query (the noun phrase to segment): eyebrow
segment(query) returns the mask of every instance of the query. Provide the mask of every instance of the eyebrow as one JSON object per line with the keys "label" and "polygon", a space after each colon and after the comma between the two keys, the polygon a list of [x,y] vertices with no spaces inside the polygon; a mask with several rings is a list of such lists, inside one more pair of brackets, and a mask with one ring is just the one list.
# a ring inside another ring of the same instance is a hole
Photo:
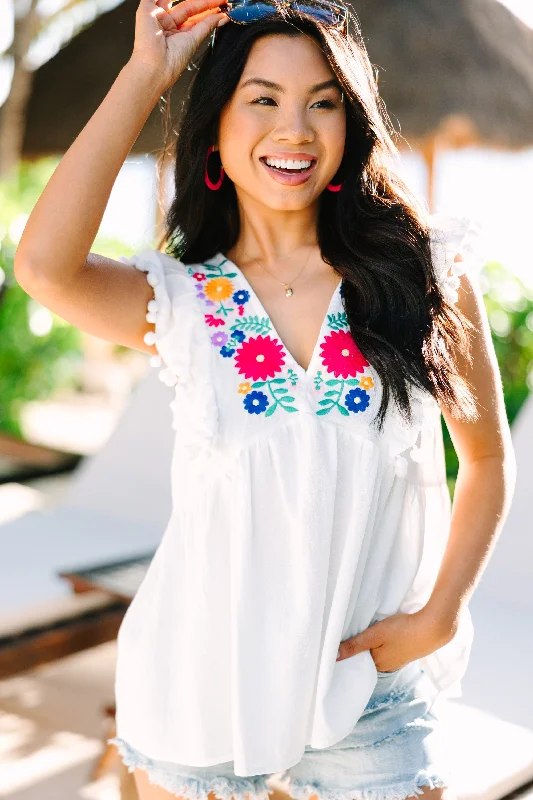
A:
{"label": "eyebrow", "polygon": [[[257,84],[277,91],[284,92],[284,88],[280,85],[272,81],[261,78],[252,77],[245,81],[240,88],[242,89],[251,84]],[[331,87],[340,89],[338,81],[334,78],[324,82],[318,83],[310,88],[310,93],[312,94]]]}

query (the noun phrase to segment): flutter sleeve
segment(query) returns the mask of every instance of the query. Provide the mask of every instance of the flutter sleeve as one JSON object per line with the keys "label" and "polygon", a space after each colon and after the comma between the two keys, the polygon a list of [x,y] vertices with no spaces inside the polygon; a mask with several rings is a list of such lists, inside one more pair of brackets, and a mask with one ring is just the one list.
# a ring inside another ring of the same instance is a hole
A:
{"label": "flutter sleeve", "polygon": [[[478,219],[466,216],[455,216],[439,213],[430,216],[430,241],[433,265],[437,282],[446,300],[452,304],[457,303],[461,276],[468,272],[476,279],[487,260],[487,248],[483,227]],[[455,257],[459,253],[463,256],[463,260],[455,262]]]}
{"label": "flutter sleeve", "polygon": [[198,299],[198,290],[195,279],[194,268],[159,250],[144,250],[130,257],[119,257],[121,262],[131,264],[146,274],[146,279],[153,289],[153,297],[149,300],[146,311],[146,320],[154,324],[154,329],[147,332],[143,338],[147,345],[155,345],[158,354],[150,357],[150,364],[155,367],[162,367],[159,372],[159,379],[175,389],[173,400],[170,404],[173,415],[173,428],[178,431],[180,444],[194,446],[195,451],[203,447],[210,447],[218,430],[218,414],[213,377],[213,349],[209,340],[201,306]]}
{"label": "flutter sleeve", "polygon": [[150,364],[154,367],[163,367],[159,373],[159,377],[166,385],[173,386],[177,383],[179,376],[172,367],[173,357],[166,352],[166,344],[173,324],[172,285],[172,273],[184,268],[182,264],[155,250],[144,250],[130,257],[118,257],[121,262],[133,265],[137,269],[146,274],[146,280],[153,289],[153,298],[149,300],[146,311],[146,320],[154,325],[154,329],[147,332],[144,336],[145,343],[149,345],[155,344],[158,354],[150,356]]}

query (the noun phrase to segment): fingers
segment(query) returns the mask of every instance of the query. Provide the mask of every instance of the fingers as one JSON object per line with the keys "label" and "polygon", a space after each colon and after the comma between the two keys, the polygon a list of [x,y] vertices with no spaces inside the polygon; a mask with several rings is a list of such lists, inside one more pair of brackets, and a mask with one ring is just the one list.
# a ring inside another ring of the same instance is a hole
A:
{"label": "fingers", "polygon": [[161,29],[165,32],[171,31],[175,32],[177,28],[176,24],[172,17],[162,8],[156,6],[156,7],[151,13],[152,16],[157,19]]}
{"label": "fingers", "polygon": [[173,19],[165,8],[166,4],[165,0],[140,0],[136,15],[140,15],[140,18],[145,18],[146,14],[151,20],[150,25],[154,32],[158,32],[163,31],[163,33],[172,32],[176,32],[176,26]]}
{"label": "fingers", "polygon": [[210,10],[213,11],[219,7],[221,0],[182,0],[178,4],[171,8],[166,9],[178,27],[190,18],[196,15]]}
{"label": "fingers", "polygon": [[216,17],[217,21],[221,18],[227,18],[223,13],[210,10],[205,11],[194,15],[195,16],[190,17],[183,23],[179,25],[179,29],[182,33],[186,31],[198,24],[201,20],[207,19],[211,22],[214,22],[214,18]]}
{"label": "fingers", "polygon": [[191,35],[194,37],[194,41],[198,44],[218,25],[221,19],[227,22],[229,18],[222,14],[212,14],[207,18],[202,20],[192,27]]}
{"label": "fingers", "polygon": [[[340,658],[350,657],[359,653],[379,647],[380,643],[380,637],[374,625],[355,635],[341,642],[339,646],[339,650]],[[339,657],[335,660],[340,660]]]}

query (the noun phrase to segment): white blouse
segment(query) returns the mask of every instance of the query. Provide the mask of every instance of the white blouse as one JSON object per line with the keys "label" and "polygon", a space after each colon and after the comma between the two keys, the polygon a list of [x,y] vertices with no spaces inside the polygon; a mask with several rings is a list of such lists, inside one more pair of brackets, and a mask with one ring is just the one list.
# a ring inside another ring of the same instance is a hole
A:
{"label": "white blouse", "polygon": [[[413,390],[413,423],[407,426],[392,400],[381,434],[370,422],[380,406],[381,381],[350,336],[340,285],[334,290],[308,370],[303,370],[287,350],[240,268],[219,253],[202,264],[186,265],[167,254],[148,249],[124,261],[143,271],[155,293],[146,313],[156,330],[145,335],[146,344],[155,343],[160,356],[151,357],[152,365],[165,365],[159,376],[170,388],[175,442],[171,469],[172,513],[150,566],[120,625],[115,685],[117,738],[121,738],[150,758],[199,767],[233,760],[236,776],[277,773],[299,762],[306,745],[323,749],[348,736],[375,689],[377,672],[369,650],[336,662],[339,643],[389,615],[414,612],[424,606],[434,585],[449,532],[451,502],[446,482],[440,407],[428,393]],[[440,214],[432,218],[432,256],[437,279],[448,300],[455,302],[461,273],[481,266],[478,223]],[[459,697],[474,634],[468,610],[452,642],[420,660],[438,693]],[[466,260],[453,264],[458,251]]]}

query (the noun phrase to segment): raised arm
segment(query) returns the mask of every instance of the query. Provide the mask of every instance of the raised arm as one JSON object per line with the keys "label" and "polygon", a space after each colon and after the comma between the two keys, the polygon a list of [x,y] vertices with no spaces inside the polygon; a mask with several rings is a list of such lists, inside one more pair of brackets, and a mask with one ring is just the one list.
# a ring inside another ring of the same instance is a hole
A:
{"label": "raised arm", "polygon": [[101,338],[136,349],[155,353],[155,346],[146,344],[143,339],[146,332],[153,329],[145,315],[147,304],[152,295],[152,287],[147,283],[145,275],[130,265],[89,252],[97,233],[115,180],[129,152],[161,94],[175,82],[200,44],[224,16],[216,10],[218,0],[185,0],[173,9],[168,9],[165,0],[141,0],[136,13],[135,41],[132,56],[120,72],[104,100],[59,163],[29,217],[15,255],[15,277],[23,289],[35,299],[75,326]]}

